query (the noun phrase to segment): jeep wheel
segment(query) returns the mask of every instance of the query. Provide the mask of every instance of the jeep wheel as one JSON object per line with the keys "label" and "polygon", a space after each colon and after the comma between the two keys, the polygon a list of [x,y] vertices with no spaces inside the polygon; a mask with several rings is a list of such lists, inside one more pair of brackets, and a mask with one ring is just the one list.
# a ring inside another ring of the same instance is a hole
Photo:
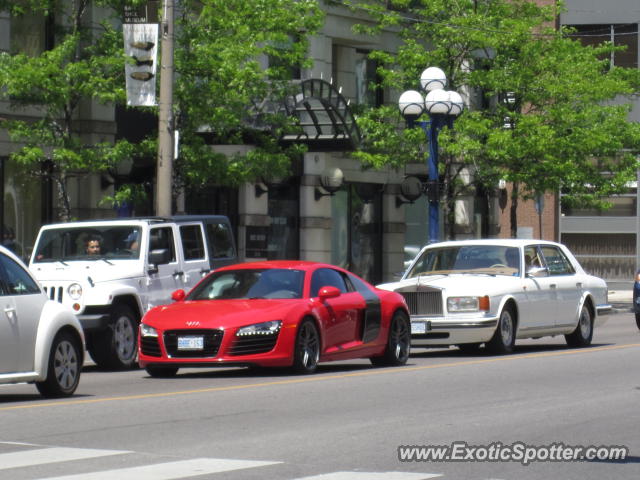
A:
{"label": "jeep wheel", "polygon": [[117,305],[112,308],[111,321],[108,329],[103,332],[101,336],[94,336],[89,352],[92,358],[100,368],[121,370],[137,367],[137,354],[138,320],[131,308],[125,305]]}

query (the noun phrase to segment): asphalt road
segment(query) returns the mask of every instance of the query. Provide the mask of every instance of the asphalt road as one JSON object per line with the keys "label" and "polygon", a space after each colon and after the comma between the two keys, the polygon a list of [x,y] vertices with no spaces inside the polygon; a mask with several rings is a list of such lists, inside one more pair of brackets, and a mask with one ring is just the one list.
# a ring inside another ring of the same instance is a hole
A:
{"label": "asphalt road", "polygon": [[[640,371],[640,334],[630,313],[611,315],[606,324],[597,327],[592,348],[568,350],[562,337],[519,342],[514,354],[506,356],[466,355],[457,350],[413,350],[408,366],[397,368],[373,368],[367,360],[324,364],[314,376],[293,376],[284,371],[214,370],[184,370],[174,379],[151,379],[141,370],[122,372],[101,372],[90,366],[85,367],[77,395],[65,400],[42,400],[31,385],[0,386],[0,479],[129,480],[188,478],[219,480],[298,479],[314,480],[523,479],[640,479]],[[546,456],[544,446],[624,446],[630,450],[625,461],[607,460],[546,462],[535,461],[526,466],[516,458],[510,461],[400,462],[398,446],[451,446],[455,441],[476,447],[479,456],[493,443],[496,450],[521,444]]]}

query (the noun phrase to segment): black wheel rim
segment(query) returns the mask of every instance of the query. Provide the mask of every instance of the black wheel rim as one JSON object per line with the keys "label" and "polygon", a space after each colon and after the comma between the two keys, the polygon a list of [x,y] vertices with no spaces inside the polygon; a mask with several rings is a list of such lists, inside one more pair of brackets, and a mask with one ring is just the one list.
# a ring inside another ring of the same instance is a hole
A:
{"label": "black wheel rim", "polygon": [[314,326],[310,323],[306,322],[301,327],[298,344],[298,350],[300,354],[300,360],[303,367],[307,369],[312,368],[317,364],[319,356],[319,340],[317,332]]}
{"label": "black wheel rim", "polygon": [[391,337],[391,344],[395,358],[398,360],[404,360],[409,357],[410,341],[410,336],[408,324],[403,318],[399,318],[394,321],[393,327],[390,333]]}

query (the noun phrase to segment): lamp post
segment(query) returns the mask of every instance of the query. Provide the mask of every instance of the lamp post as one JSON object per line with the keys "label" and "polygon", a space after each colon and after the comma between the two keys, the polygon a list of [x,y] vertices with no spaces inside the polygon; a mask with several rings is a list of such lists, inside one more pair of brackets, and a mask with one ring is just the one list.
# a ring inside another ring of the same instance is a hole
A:
{"label": "lamp post", "polygon": [[[443,90],[447,83],[446,74],[438,67],[429,67],[422,72],[420,81],[423,91],[427,92],[426,97],[421,93],[415,90],[409,90],[402,93],[398,101],[399,109],[406,120],[408,127],[413,128],[418,125],[422,128],[426,135],[429,146],[427,195],[429,204],[429,243],[439,242],[439,185],[438,162],[438,133],[445,126],[452,127],[454,118],[462,112],[464,106],[462,98],[457,92]],[[425,112],[429,115],[431,121],[417,121]]]}

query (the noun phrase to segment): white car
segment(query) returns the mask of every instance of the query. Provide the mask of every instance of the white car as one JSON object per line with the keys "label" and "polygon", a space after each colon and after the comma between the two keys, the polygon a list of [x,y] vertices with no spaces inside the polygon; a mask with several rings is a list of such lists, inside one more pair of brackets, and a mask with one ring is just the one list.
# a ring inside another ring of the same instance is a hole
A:
{"label": "white car", "polygon": [[57,302],[50,300],[43,292],[35,279],[18,257],[4,247],[0,248],[0,384],[29,382],[34,383],[41,394],[47,397],[57,397],[73,395],[78,385],[83,364],[84,346],[84,338],[81,326],[75,315],[66,307]]}
{"label": "white car", "polygon": [[587,274],[569,250],[563,245],[548,241],[524,239],[494,240],[444,241],[424,247],[398,282],[382,284],[379,288],[396,291],[405,297],[411,313],[412,347],[434,347],[455,345],[464,350],[475,350],[483,344],[496,353],[511,352],[517,339],[564,335],[569,346],[582,347],[591,343],[596,318],[609,312],[607,284],[603,279]]}

